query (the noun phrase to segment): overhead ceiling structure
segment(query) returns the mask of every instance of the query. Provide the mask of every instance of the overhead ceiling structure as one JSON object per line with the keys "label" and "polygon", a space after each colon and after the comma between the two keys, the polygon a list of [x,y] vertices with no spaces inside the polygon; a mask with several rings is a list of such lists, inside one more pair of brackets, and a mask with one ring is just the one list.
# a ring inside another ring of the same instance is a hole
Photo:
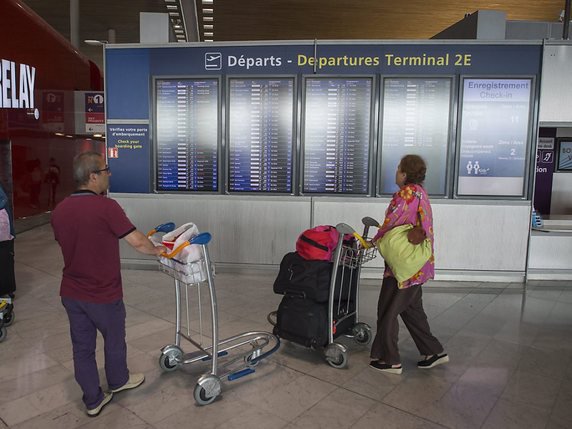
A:
{"label": "overhead ceiling structure", "polygon": [[[230,41],[340,39],[427,39],[459,21],[467,14],[478,10],[491,9],[507,12],[507,20],[518,20],[556,22],[565,4],[564,0],[466,0],[462,2],[455,0],[224,0],[79,0],[80,18],[79,27],[81,41],[88,39],[107,40],[110,29],[114,30],[116,43],[139,43],[139,12],[169,13],[175,41]],[[66,38],[70,39],[70,0],[22,0]],[[82,42],[78,49],[101,66],[102,50],[100,46],[89,46]]]}

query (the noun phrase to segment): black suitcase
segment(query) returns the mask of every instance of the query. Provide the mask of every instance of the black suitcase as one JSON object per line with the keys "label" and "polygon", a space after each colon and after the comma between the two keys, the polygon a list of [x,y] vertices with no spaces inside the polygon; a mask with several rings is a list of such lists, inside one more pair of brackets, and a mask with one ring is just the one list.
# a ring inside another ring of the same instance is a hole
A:
{"label": "black suitcase", "polygon": [[[297,252],[292,252],[285,255],[281,261],[279,273],[273,285],[273,289],[276,294],[291,294],[300,296],[318,303],[327,303],[329,298],[330,284],[333,267],[333,262],[313,260],[312,261],[303,259]],[[339,298],[340,286],[343,284],[342,300],[348,300],[349,288],[352,287],[351,299],[355,300],[355,291],[357,283],[357,270],[352,270],[346,267],[339,266],[334,295],[335,299]]]}
{"label": "black suitcase", "polygon": [[297,296],[285,295],[280,303],[277,314],[277,322],[274,328],[274,334],[280,337],[308,347],[321,347],[328,343],[328,317],[327,304],[319,303]]}
{"label": "black suitcase", "polygon": [[0,296],[13,294],[16,290],[14,267],[14,240],[0,241],[0,266],[2,267],[0,270]]}
{"label": "black suitcase", "polygon": [[[278,308],[276,324],[274,328],[274,334],[281,338],[309,347],[316,348],[325,346],[328,342],[329,329],[328,328],[328,303],[317,303],[299,296],[286,294],[283,298]],[[342,301],[340,307],[340,313],[336,315],[338,308],[338,303],[334,301],[334,322],[341,319],[345,314],[355,312],[355,302]],[[351,316],[337,324],[334,333],[334,338],[338,336],[349,332],[353,326],[355,321],[355,316]]]}

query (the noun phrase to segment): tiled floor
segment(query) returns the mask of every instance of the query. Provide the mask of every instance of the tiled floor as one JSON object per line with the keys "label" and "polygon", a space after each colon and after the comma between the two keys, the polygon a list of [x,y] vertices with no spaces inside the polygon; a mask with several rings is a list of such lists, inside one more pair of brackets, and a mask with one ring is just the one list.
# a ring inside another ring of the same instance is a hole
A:
{"label": "tiled floor", "polygon": [[[202,428],[401,428],[572,428],[572,285],[565,282],[530,283],[524,291],[522,284],[501,284],[433,282],[425,288],[424,300],[434,333],[441,339],[451,357],[451,363],[429,370],[416,369],[417,352],[407,332],[403,328],[400,345],[405,370],[401,376],[378,373],[368,367],[368,349],[353,344],[348,369],[336,370],[325,363],[318,353],[284,342],[280,350],[258,366],[255,374],[223,384],[223,394],[211,406],[196,406],[192,394],[197,379],[208,367],[190,365],[172,373],[163,373],[158,366],[159,348],[173,342],[175,306],[172,279],[158,272],[123,270],[127,320],[127,335],[130,370],[145,372],[147,379],[143,387],[116,395],[97,419],[85,416],[80,390],[74,380],[67,318],[57,296],[62,261],[48,225],[20,234],[16,242],[18,287],[16,305],[16,319],[0,349],[0,428],[168,428],[179,427]],[[227,336],[246,331],[271,329],[265,315],[276,308],[281,298],[272,293],[273,272],[253,272],[246,274],[219,273],[216,278],[221,335]],[[373,325],[379,283],[363,281],[361,290],[362,320]],[[104,366],[101,349],[97,361]]]}

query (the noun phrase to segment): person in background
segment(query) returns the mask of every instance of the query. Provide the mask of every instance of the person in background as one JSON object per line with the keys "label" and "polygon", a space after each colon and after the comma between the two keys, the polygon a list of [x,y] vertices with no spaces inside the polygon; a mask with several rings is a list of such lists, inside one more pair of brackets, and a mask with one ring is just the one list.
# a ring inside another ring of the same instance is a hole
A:
{"label": "person in background", "polygon": [[[64,260],[64,265],[60,291],[62,303],[68,315],[73,351],[75,377],[83,392],[83,400],[89,416],[97,416],[115,393],[138,387],[145,381],[144,373],[129,373],[126,356],[125,325],[126,312],[124,304],[120,266],[119,240],[123,239],[140,253],[151,255],[159,255],[167,249],[162,246],[155,246],[146,236],[136,229],[117,202],[103,195],[108,190],[111,171],[100,154],[93,152],[85,152],[74,158],[73,174],[78,189],[57,205],[52,215],[51,222],[55,237],[61,248]],[[97,331],[101,332],[104,340],[105,370],[109,391],[104,393],[101,388],[95,356]]]}
{"label": "person in background", "polygon": [[0,276],[0,308],[3,312],[5,321],[11,317],[13,306],[12,299],[14,295],[16,288],[14,265],[14,240],[15,234],[10,202],[8,196],[0,183]]}
{"label": "person in background", "polygon": [[54,208],[55,206],[57,188],[60,182],[60,167],[56,163],[55,159],[53,157],[49,159],[49,163],[47,171],[46,170],[44,181],[49,185],[48,194],[48,208]]}
{"label": "person in background", "polygon": [[41,162],[38,158],[34,160],[30,161],[29,167],[30,169],[30,190],[30,206],[34,209],[40,209],[40,198],[42,183],[42,175]]}
{"label": "person in background", "polygon": [[[440,342],[432,335],[422,303],[422,285],[428,280],[434,278],[434,259],[433,254],[428,262],[410,279],[399,284],[391,270],[386,264],[378,305],[377,331],[372,346],[370,367],[380,371],[396,374],[402,374],[402,367],[398,347],[399,317],[400,315],[412,337],[422,357],[416,366],[426,369],[448,362],[449,358]],[[426,165],[423,159],[416,155],[406,155],[401,160],[396,172],[396,183],[400,188],[394,195],[386,211],[384,222],[372,242],[375,242],[394,227],[405,224],[417,225],[419,219],[433,250],[434,237],[432,211],[428,196],[422,185],[426,174]]]}

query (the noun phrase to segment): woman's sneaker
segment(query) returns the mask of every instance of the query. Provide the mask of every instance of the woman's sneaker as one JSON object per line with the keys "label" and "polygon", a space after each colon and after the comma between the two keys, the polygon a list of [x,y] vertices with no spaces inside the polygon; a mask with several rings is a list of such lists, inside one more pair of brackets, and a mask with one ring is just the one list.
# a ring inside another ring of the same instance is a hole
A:
{"label": "woman's sneaker", "polygon": [[444,353],[444,354],[437,355],[439,354],[429,356],[425,356],[425,359],[418,362],[417,365],[419,368],[426,369],[432,368],[438,365],[443,364],[449,362],[449,358],[447,354]]}
{"label": "woman's sneaker", "polygon": [[398,375],[402,373],[402,366],[400,365],[396,367],[392,365],[386,363],[382,363],[376,360],[374,360],[370,362],[369,366],[372,368],[380,371]]}

